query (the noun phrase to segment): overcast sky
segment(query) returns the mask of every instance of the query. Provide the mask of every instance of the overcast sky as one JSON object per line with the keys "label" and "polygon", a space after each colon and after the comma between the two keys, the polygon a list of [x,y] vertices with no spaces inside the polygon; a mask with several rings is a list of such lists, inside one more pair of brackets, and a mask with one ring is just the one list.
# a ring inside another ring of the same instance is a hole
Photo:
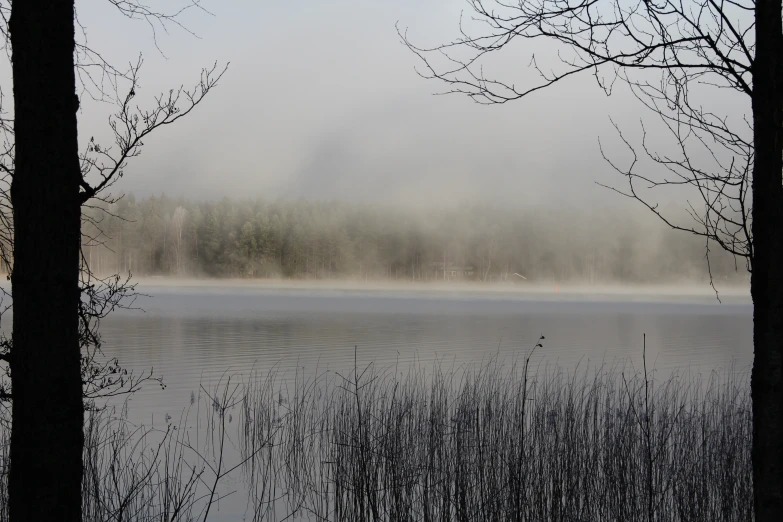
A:
{"label": "overcast sky", "polygon": [[[193,115],[145,140],[144,156],[134,160],[118,188],[141,195],[164,192],[193,198],[238,197],[268,197],[347,198],[366,201],[451,204],[463,201],[496,201],[571,205],[616,199],[594,183],[618,181],[600,156],[597,138],[614,139],[610,116],[623,126],[635,127],[642,112],[623,90],[608,99],[589,76],[578,77],[524,100],[501,106],[480,106],[461,96],[432,96],[444,86],[421,78],[415,73],[416,57],[399,42],[394,23],[408,28],[410,39],[427,46],[455,38],[464,0],[302,0],[292,1],[202,0],[211,14],[192,10],[180,19],[197,37],[172,26],[168,34],[157,30],[157,51],[148,25],[124,19],[104,0],[76,0],[80,21],[85,26],[90,46],[99,49],[113,63],[128,63],[142,53],[145,59],[138,99],[141,104],[157,92],[196,80],[201,67],[231,62],[225,77]],[[523,46],[508,51],[495,66],[499,74],[535,82],[535,72],[527,67],[531,51]],[[107,138],[106,108],[85,100],[80,118],[81,138]],[[176,1],[149,0],[152,6],[170,10]]]}

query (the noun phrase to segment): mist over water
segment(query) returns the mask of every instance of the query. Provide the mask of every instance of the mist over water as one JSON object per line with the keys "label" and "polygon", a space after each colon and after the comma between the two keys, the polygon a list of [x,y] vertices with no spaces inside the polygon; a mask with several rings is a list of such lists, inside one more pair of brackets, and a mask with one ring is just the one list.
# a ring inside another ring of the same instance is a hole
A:
{"label": "mist over water", "polygon": [[[141,49],[145,59],[134,101],[144,108],[159,93],[196,79],[200,66],[232,62],[216,90],[186,121],[152,138],[105,199],[84,210],[82,267],[98,276],[131,275],[138,295],[100,322],[103,356],[118,358],[121,368],[162,378],[165,389],[149,383],[132,395],[107,401],[135,424],[168,428],[199,396],[230,378],[247,385],[259,376],[275,376],[271,404],[281,408],[286,392],[315,377],[340,378],[369,368],[396,386],[407,374],[492,367],[500,375],[537,349],[531,360],[535,375],[612,369],[635,374],[645,367],[655,384],[674,376],[733,375],[744,392],[753,358],[752,311],[745,263],[696,235],[674,231],[640,204],[603,187],[626,184],[603,157],[604,152],[624,168],[629,155],[624,139],[664,150],[670,145],[654,123],[642,129],[638,119],[646,114],[627,89],[618,86],[610,100],[589,76],[564,79],[532,100],[488,108],[459,97],[432,97],[442,87],[424,81],[413,71],[414,56],[400,43],[395,22],[424,45],[447,42],[459,35],[460,9],[448,0],[380,2],[221,2],[208,5],[215,17],[188,12],[183,34],[140,38],[137,26],[117,22],[109,5],[88,0],[80,10],[80,24],[90,29],[90,41],[111,64],[136,60]],[[522,84],[539,81],[537,71],[525,67],[534,51],[544,68],[560,60],[559,48],[534,41],[524,55],[493,57],[487,71]],[[693,227],[689,192],[681,186],[644,191],[648,202],[679,226]],[[79,117],[79,140],[110,144],[107,103],[91,103],[83,91]],[[748,103],[707,94],[699,101],[741,121]],[[247,512],[246,497],[226,500],[216,519],[237,520]],[[0,83],[9,93],[10,71],[0,64]],[[3,315],[2,332],[10,332],[13,309]],[[711,157],[703,151],[692,156],[700,166]]]}
{"label": "mist over water", "polygon": [[[85,408],[84,488],[100,511],[127,492],[143,510],[169,509],[169,487],[190,472],[194,506],[218,495],[213,520],[340,520],[425,520],[468,519],[583,520],[583,511],[616,508],[617,520],[629,520],[646,493],[648,521],[703,510],[702,520],[738,519],[753,508],[750,441],[764,441],[752,417],[764,390],[750,401],[749,378],[754,352],[749,270],[752,248],[754,142],[750,97],[714,87],[699,64],[660,69],[670,51],[691,53],[700,60],[717,56],[730,66],[712,70],[749,94],[758,69],[730,59],[741,48],[750,60],[756,44],[731,45],[724,57],[717,51],[736,30],[709,31],[641,52],[585,62],[579,74],[562,74],[595,46],[567,50],[574,37],[603,31],[603,22],[553,43],[516,27],[503,38],[503,26],[527,16],[486,24],[469,13],[484,2],[443,0],[166,1],[77,0],[76,55],[77,120],[80,157],[82,206],[79,328]],[[10,282],[0,277],[0,334],[4,354],[0,393],[7,407],[13,395],[22,416],[1,415],[0,438],[7,443],[11,423],[33,419],[19,397],[46,384],[28,370],[39,362],[21,334],[13,340]],[[28,180],[0,193],[0,270],[13,270],[15,233],[19,252],[48,242],[54,199],[33,213]],[[0,181],[17,180],[15,149],[28,163],[38,124],[14,134],[15,108],[34,107],[13,82],[10,64],[30,74],[22,52],[13,58],[8,39],[7,59],[0,62],[0,126],[6,138]],[[647,37],[684,30],[681,22],[616,25]],[[43,302],[40,317],[17,308],[18,325],[51,335]],[[35,270],[19,270],[15,289],[55,276],[46,261]],[[10,444],[0,444],[0,509],[6,503]],[[112,390],[149,374],[136,391],[91,400],[90,387]],[[440,516],[414,516],[414,503],[432,504],[432,494],[441,495]],[[59,278],[48,287],[59,304],[76,295]],[[66,325],[74,310],[51,306],[52,324]],[[600,2],[575,9],[600,22]],[[633,55],[632,78],[611,78]],[[753,28],[750,11],[730,2],[742,22]],[[612,29],[598,49],[630,35]],[[53,366],[40,374],[53,381],[68,374]],[[495,36],[470,41],[469,31],[488,29]],[[368,516],[379,498],[394,509]],[[69,250],[53,238],[50,259]],[[549,29],[570,31],[585,20],[577,19]],[[39,213],[42,224],[18,221]],[[515,3],[487,2],[504,11]],[[127,487],[138,473],[143,488]],[[503,101],[491,108],[472,101]]]}

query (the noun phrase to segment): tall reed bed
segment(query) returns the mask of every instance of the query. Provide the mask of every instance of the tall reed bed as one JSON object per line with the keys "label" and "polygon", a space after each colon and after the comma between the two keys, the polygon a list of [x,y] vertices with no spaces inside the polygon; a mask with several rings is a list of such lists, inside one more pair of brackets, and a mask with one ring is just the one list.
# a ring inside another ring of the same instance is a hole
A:
{"label": "tall reed bed", "polygon": [[[180,416],[152,427],[134,425],[123,408],[89,412],[85,425],[83,504],[84,521],[203,521],[227,517],[226,503],[231,501],[244,520],[383,521],[557,521],[590,522],[752,521],[751,416],[747,374],[730,371],[709,374],[675,373],[659,379],[654,372],[616,364],[571,369],[531,366],[531,356],[514,360],[490,359],[482,364],[461,366],[440,363],[387,368],[371,365],[340,374],[326,371],[254,374],[244,380],[226,375],[215,385],[197,390]],[[0,414],[0,522],[7,519],[7,485],[9,425]]]}
{"label": "tall reed bed", "polygon": [[[237,494],[244,496],[242,481],[232,480],[232,475],[241,477],[239,452],[226,449],[237,446],[238,424],[233,418],[243,386],[226,377],[210,389],[204,387],[192,394],[190,403],[176,419],[168,416],[152,426],[135,424],[129,420],[127,403],[99,409],[92,408],[85,412],[83,461],[82,508],[84,522],[176,522],[209,520],[224,499]],[[8,520],[8,482],[10,431],[9,412],[0,409],[0,522]]]}
{"label": "tall reed bed", "polygon": [[530,358],[517,361],[492,360],[479,366],[416,366],[402,373],[396,369],[356,368],[349,374],[320,373],[306,380],[301,374],[285,394],[269,384],[268,376],[251,382],[242,401],[242,439],[247,448],[267,448],[246,462],[255,520],[293,518],[344,521],[646,521],[752,521],[751,444],[751,413],[746,374],[674,374],[661,381],[650,373],[613,365],[570,371],[554,368],[529,368]]}

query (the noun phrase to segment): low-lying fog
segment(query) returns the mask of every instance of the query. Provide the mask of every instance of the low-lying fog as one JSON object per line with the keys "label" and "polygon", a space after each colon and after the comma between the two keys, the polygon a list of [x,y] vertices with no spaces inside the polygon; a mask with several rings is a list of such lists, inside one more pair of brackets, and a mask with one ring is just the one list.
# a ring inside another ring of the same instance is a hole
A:
{"label": "low-lying fog", "polygon": [[482,295],[505,299],[560,300],[584,300],[679,301],[750,303],[749,287],[741,283],[719,284],[713,289],[708,283],[694,282],[679,284],[592,284],[585,282],[573,282],[557,285],[539,283],[507,281],[492,283],[469,281],[430,281],[426,282],[398,281],[394,282],[353,280],[255,280],[224,278],[137,277],[132,280],[138,284],[138,292],[154,296],[158,293],[202,293],[206,294],[283,293],[320,295],[346,293],[366,293],[391,296],[397,295],[413,297],[465,297],[476,298]]}

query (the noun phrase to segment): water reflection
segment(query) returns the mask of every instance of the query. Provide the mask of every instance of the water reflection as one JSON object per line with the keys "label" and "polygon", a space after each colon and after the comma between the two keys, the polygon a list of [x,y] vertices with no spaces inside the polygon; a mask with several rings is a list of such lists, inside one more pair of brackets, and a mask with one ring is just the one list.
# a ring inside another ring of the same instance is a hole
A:
{"label": "water reflection", "polygon": [[647,335],[648,363],[663,371],[681,367],[697,371],[734,366],[745,368],[752,363],[752,310],[749,304],[718,304],[713,301],[698,302],[610,300],[582,301],[521,299],[504,296],[419,296],[349,292],[319,293],[228,289],[210,290],[165,288],[143,290],[156,296],[138,302],[147,312],[122,312],[112,316],[102,324],[106,353],[118,356],[126,367],[140,369],[153,367],[169,386],[164,392],[152,387],[133,398],[133,411],[143,411],[145,416],[161,415],[182,409],[201,382],[212,383],[227,370],[243,374],[275,367],[283,370],[320,368],[343,372],[349,369],[373,361],[381,366],[404,365],[417,361],[424,365],[438,359],[460,364],[479,361],[497,353],[502,357],[527,352],[541,335],[547,336],[544,348],[536,353],[536,365],[559,365],[570,369],[579,364],[626,359],[640,366],[643,334]]}

